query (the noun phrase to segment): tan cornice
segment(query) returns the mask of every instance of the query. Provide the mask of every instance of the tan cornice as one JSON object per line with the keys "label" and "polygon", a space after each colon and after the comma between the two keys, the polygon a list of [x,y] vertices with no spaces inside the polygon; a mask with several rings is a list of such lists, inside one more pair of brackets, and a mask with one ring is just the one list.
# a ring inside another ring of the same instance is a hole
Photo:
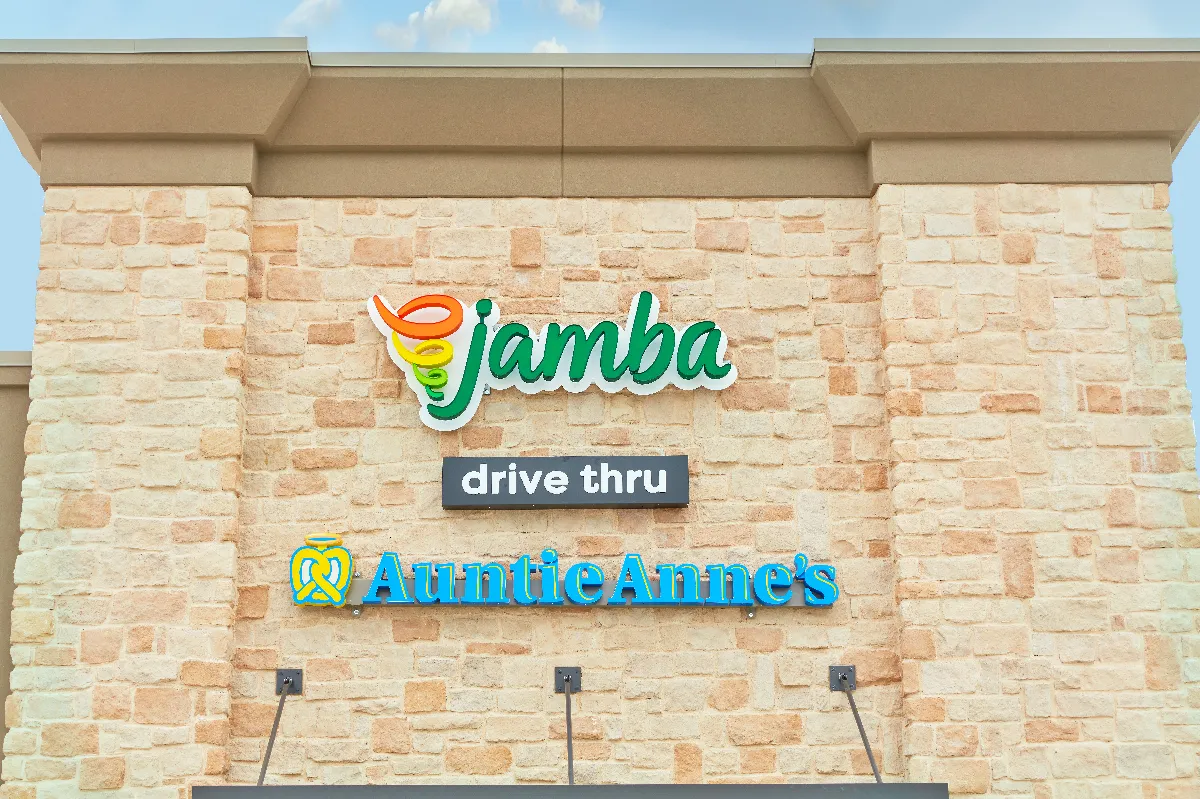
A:
{"label": "tan cornice", "polygon": [[309,54],[303,39],[71,42],[0,42],[0,113],[46,185],[241,184],[262,195],[631,196],[866,196],[882,183],[1053,182],[1066,184],[1169,181],[1171,161],[1200,114],[1200,44],[1193,40],[818,40],[813,55],[579,55]]}
{"label": "tan cornice", "polygon": [[0,386],[28,386],[31,378],[31,351],[0,351]]}

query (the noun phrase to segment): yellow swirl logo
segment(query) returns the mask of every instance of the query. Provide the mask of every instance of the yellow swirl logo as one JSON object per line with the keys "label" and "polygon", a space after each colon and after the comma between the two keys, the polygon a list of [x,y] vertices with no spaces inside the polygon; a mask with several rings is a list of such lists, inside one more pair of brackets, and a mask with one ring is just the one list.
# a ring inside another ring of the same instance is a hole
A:
{"label": "yellow swirl logo", "polygon": [[[458,301],[447,295],[426,295],[414,299],[392,312],[377,294],[373,299],[374,311],[390,331],[390,339],[397,355],[412,366],[415,379],[423,386],[430,399],[438,402],[444,398],[443,390],[450,379],[445,367],[454,359],[454,346],[446,339],[460,328],[463,322],[463,309]],[[411,316],[427,309],[440,309],[448,312],[446,318],[433,322],[412,320]],[[420,342],[410,350],[401,340],[401,336]]]}
{"label": "yellow swirl logo", "polygon": [[291,557],[291,579],[294,602],[299,605],[320,606],[325,605],[342,606],[346,599],[346,591],[352,576],[352,557],[349,551],[343,547],[339,536],[314,535],[305,538],[306,545],[297,549]]}

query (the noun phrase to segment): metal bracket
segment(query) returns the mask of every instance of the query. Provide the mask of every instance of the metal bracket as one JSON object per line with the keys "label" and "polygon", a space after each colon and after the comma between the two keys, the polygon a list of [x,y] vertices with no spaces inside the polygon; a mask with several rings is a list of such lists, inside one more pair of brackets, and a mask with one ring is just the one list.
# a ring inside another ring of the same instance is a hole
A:
{"label": "metal bracket", "polygon": [[579,693],[582,689],[582,671],[581,667],[555,667],[554,674],[555,693],[565,693],[566,689],[565,682],[565,678],[569,676],[571,679],[571,694]]}
{"label": "metal bracket", "polygon": [[282,695],[285,689],[284,680],[290,678],[292,682],[287,686],[289,695],[298,695],[302,693],[303,687],[303,669],[276,669],[276,695]]}
{"label": "metal bracket", "polygon": [[[843,692],[856,690],[856,673],[854,665],[834,665],[829,667],[829,686],[831,691],[836,692]],[[842,680],[843,674],[846,679]]]}

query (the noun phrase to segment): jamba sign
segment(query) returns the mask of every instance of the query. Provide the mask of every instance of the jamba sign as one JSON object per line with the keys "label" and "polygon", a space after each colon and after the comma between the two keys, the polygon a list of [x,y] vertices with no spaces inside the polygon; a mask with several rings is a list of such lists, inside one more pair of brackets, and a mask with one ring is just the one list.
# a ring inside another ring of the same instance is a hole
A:
{"label": "jamba sign", "polygon": [[368,303],[369,313],[378,330],[388,339],[387,350],[421,403],[420,417],[426,426],[441,431],[458,430],[472,418],[486,389],[515,388],[526,394],[564,389],[577,394],[594,385],[611,394],[624,390],[640,395],[650,395],[669,385],[688,390],[699,388],[722,390],[736,380],[736,368],[724,358],[728,339],[713,321],[700,321],[681,329],[658,321],[659,302],[651,292],[640,292],[632,301],[625,328],[608,319],[592,326],[548,324],[536,335],[524,324],[511,322],[498,326],[499,308],[490,298],[477,301],[469,315],[457,298],[440,294],[421,296],[393,309],[377,294]]}

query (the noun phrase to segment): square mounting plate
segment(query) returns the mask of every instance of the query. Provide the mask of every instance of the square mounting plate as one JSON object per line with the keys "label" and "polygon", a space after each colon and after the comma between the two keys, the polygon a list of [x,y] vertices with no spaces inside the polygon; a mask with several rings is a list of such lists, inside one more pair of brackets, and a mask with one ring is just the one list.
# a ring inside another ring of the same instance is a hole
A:
{"label": "square mounting plate", "polygon": [[[840,692],[856,690],[856,674],[854,665],[834,665],[829,667],[829,682],[831,691]],[[844,683],[841,678],[842,674],[846,676],[846,680]]]}
{"label": "square mounting plate", "polygon": [[303,685],[303,673],[302,669],[276,669],[276,695],[281,695],[284,691],[284,680],[290,677],[292,681],[288,688],[289,695],[297,695],[302,693]]}
{"label": "square mounting plate", "polygon": [[582,672],[581,667],[555,667],[554,672],[555,693],[565,693],[565,677],[571,676],[571,694],[578,693],[582,690],[581,678]]}

